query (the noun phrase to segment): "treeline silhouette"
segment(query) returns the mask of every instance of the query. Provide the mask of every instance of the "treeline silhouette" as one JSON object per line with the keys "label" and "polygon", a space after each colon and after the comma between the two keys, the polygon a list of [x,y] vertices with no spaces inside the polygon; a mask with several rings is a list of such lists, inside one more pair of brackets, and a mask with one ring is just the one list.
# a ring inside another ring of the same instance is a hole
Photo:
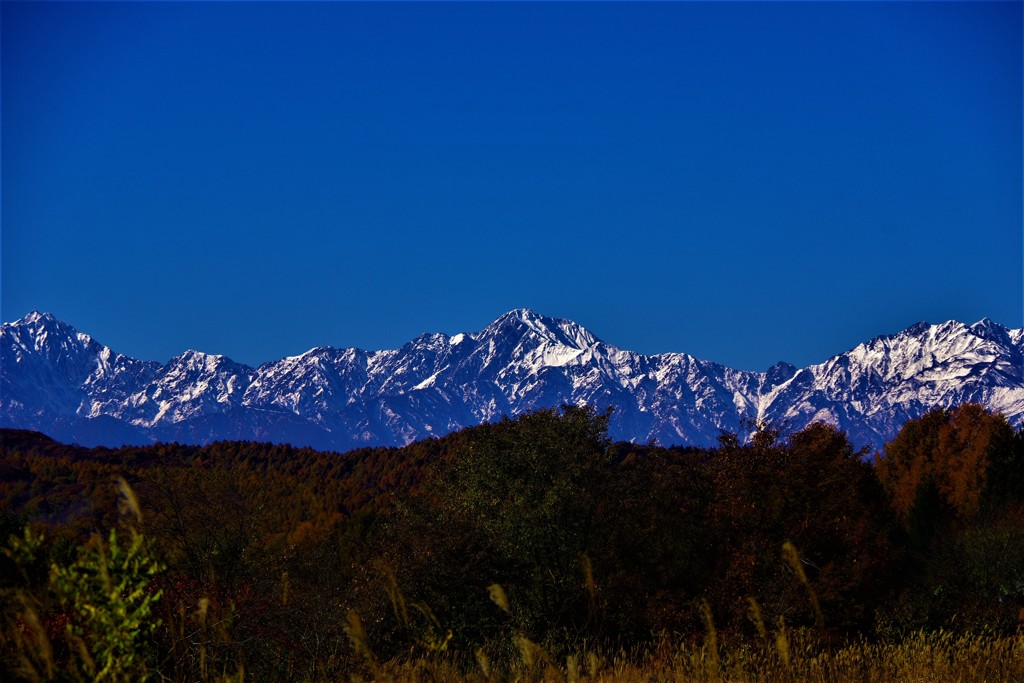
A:
{"label": "treeline silhouette", "polygon": [[0,450],[0,540],[0,602],[5,617],[0,647],[0,678],[8,681],[45,668],[44,656],[26,656],[24,650],[49,640],[51,664],[73,661],[94,644],[74,595],[54,583],[67,566],[94,573],[129,536],[150,565],[131,565],[150,600],[143,613],[152,625],[135,676],[207,681],[211,672],[243,671],[258,680],[342,679],[368,662],[416,652],[488,653],[492,661],[511,656],[518,637],[557,651],[559,644],[586,641],[627,649],[669,634],[683,640],[704,638],[711,624],[721,639],[755,640],[777,625],[807,628],[821,647],[856,639],[895,640],[919,629],[1014,633],[1024,617],[1024,433],[976,404],[936,410],[906,424],[882,455],[856,451],[842,431],[819,423],[787,436],[767,425],[752,425],[748,435],[723,434],[716,449],[679,448],[609,442],[606,415],[579,406],[541,411],[398,448],[367,448],[341,454],[252,442],[89,449],[59,444],[38,433],[3,429]]}

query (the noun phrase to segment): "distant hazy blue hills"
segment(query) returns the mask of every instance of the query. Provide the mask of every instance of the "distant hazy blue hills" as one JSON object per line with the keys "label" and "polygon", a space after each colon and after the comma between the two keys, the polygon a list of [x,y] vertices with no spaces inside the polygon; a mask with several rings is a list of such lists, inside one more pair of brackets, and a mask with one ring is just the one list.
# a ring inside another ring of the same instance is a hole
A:
{"label": "distant hazy blue hills", "polygon": [[522,309],[508,312],[479,332],[453,335],[424,334],[396,350],[371,351],[322,347],[253,368],[220,356],[189,350],[165,364],[138,360],[117,353],[49,314],[34,312],[0,328],[0,426],[38,430],[64,442],[112,446],[167,441],[206,443],[218,440],[258,440],[336,450],[372,445],[398,445],[541,408],[571,403],[614,408],[610,425],[612,438],[646,443],[654,439],[664,445],[711,445],[723,431],[740,432],[742,419],[766,420],[788,432],[821,420],[845,430],[855,444],[879,448],[907,421],[934,407],[977,402],[1003,414],[1017,426],[1024,418],[1024,330],[1006,328],[987,319],[969,326],[955,321],[934,325],[921,323],[894,335],[877,337],[823,363],[802,368],[780,363],[763,373],[740,371],[677,352],[647,356],[606,344],[578,324]]}

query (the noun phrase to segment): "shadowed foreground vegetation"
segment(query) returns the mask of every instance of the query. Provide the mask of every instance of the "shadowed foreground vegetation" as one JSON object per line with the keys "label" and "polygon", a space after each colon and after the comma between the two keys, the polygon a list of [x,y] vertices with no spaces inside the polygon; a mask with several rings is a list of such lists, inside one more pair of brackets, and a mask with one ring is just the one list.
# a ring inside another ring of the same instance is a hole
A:
{"label": "shadowed foreground vegetation", "polygon": [[257,443],[224,442],[205,447],[172,444],[116,449],[66,447],[35,433],[5,430],[0,451],[0,607],[0,680],[337,681],[341,680],[788,681],[1024,681],[1024,434],[976,404],[952,410],[939,409],[909,423],[873,462],[834,428],[817,424],[785,437],[765,425],[744,436],[724,435],[715,449],[682,449],[608,442],[606,416],[579,407],[543,411],[400,448],[364,449],[340,455]]}

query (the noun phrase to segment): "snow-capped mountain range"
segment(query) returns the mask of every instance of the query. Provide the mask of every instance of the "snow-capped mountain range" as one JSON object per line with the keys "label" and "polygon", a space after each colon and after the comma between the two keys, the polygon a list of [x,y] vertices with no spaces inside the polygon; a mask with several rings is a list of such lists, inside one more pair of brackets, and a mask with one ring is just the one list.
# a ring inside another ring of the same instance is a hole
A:
{"label": "snow-capped mountain range", "polygon": [[422,335],[396,350],[373,351],[325,346],[253,368],[223,357],[190,350],[164,364],[122,356],[49,314],[35,312],[0,328],[0,426],[41,431],[59,440],[90,445],[142,444],[157,441],[203,443],[225,439],[272,441],[335,450],[374,445],[398,445],[544,407],[572,403],[614,408],[609,428],[614,439],[685,445],[712,445],[722,431],[741,432],[743,419],[767,420],[788,432],[822,420],[845,430],[855,444],[879,448],[907,421],[936,406],[952,406],[973,400],[1005,415],[1015,426],[1024,422],[1024,329],[1008,329],[987,319],[969,326],[952,320],[938,325],[919,324],[897,334],[877,338],[821,363],[801,369],[781,362],[763,373],[736,370],[678,352],[646,356],[606,344],[576,323],[522,309],[509,312],[477,333]]}

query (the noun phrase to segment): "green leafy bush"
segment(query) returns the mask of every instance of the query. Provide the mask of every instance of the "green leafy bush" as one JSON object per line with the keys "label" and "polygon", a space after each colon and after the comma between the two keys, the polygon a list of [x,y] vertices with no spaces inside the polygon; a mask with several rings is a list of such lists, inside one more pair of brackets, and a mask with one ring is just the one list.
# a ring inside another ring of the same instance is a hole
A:
{"label": "green leafy bush", "polygon": [[69,566],[52,565],[51,582],[61,604],[71,616],[66,632],[81,671],[96,681],[143,681],[148,679],[152,666],[151,637],[160,624],[154,613],[154,603],[160,599],[160,592],[150,588],[150,580],[163,569],[154,557],[150,543],[140,534],[132,532],[127,543],[119,542],[116,530],[112,530],[106,540],[96,535],[82,548],[77,559]]}

